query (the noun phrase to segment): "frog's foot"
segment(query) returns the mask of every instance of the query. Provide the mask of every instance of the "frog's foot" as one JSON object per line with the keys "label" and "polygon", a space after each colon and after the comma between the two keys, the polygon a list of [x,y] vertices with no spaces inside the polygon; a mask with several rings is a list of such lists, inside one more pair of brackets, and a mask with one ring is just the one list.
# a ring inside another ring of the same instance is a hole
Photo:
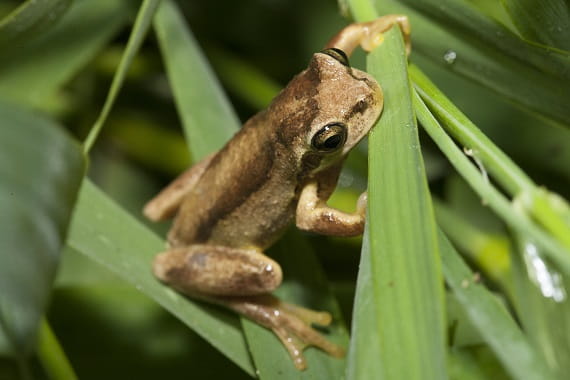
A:
{"label": "frog's foot", "polygon": [[335,357],[342,357],[346,354],[343,348],[329,341],[313,328],[311,324],[326,326],[330,325],[332,318],[328,312],[315,311],[281,301],[272,295],[263,295],[250,297],[230,298],[223,299],[221,303],[250,319],[273,331],[281,341],[289,353],[297,369],[302,370],[306,369],[306,361],[303,355],[303,350],[309,346],[315,346]]}
{"label": "frog's foot", "polygon": [[329,41],[326,48],[337,48],[342,50],[349,56],[359,44],[365,51],[370,52],[380,45],[384,40],[383,34],[394,25],[399,25],[403,35],[407,54],[411,53],[411,41],[410,37],[411,29],[407,16],[403,15],[386,15],[369,22],[351,24],[343,29]]}

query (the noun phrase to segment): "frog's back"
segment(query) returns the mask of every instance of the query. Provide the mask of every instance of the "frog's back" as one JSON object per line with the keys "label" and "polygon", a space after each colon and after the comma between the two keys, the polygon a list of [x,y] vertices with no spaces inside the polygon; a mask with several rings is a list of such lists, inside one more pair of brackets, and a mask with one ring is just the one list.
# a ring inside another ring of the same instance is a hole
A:
{"label": "frog's back", "polygon": [[270,245],[290,222],[295,212],[295,174],[280,153],[277,143],[271,135],[272,131],[263,125],[263,114],[259,114],[249,121],[214,158],[196,185],[185,197],[168,237],[171,246],[182,246],[198,243],[205,243],[239,247],[254,247],[264,248]]}

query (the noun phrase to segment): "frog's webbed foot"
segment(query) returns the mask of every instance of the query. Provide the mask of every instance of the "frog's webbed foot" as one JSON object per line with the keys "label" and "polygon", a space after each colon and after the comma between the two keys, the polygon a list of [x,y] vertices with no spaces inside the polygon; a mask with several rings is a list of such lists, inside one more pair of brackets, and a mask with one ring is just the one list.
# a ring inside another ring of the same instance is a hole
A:
{"label": "frog's webbed foot", "polygon": [[407,54],[411,53],[411,41],[410,37],[411,29],[407,16],[403,15],[386,15],[369,22],[351,24],[343,29],[328,42],[325,48],[338,48],[343,50],[349,57],[355,48],[360,45],[365,51],[369,52],[381,45],[384,39],[383,34],[385,32],[395,25],[399,25],[403,35]]}
{"label": "frog's webbed foot", "polygon": [[262,295],[260,296],[220,299],[220,303],[230,308],[274,332],[288,351],[296,367],[300,370],[304,370],[307,365],[302,351],[309,346],[315,346],[335,357],[341,357],[346,354],[343,348],[329,341],[313,328],[311,324],[326,326],[330,325],[332,318],[328,312],[315,311],[284,302],[271,295]]}

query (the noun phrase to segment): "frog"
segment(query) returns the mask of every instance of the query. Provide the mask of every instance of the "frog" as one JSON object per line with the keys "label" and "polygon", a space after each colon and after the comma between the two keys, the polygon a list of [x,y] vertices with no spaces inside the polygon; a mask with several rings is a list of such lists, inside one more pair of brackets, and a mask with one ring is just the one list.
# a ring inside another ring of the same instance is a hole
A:
{"label": "frog", "polygon": [[344,348],[330,341],[312,325],[329,326],[333,319],[328,311],[317,311],[282,301],[271,293],[282,283],[283,275],[280,265],[265,254],[265,250],[278,240],[293,221],[299,229],[324,235],[344,237],[362,235],[365,223],[367,196],[364,191],[357,200],[355,213],[346,212],[330,207],[326,203],[336,186],[342,166],[348,154],[368,133],[380,117],[383,107],[383,93],[379,83],[370,75],[349,65],[349,57],[358,45],[370,52],[383,42],[383,33],[396,24],[402,29],[408,53],[410,49],[410,25],[405,15],[388,15],[368,22],[350,24],[335,35],[323,49],[312,56],[306,69],[294,77],[264,110],[251,117],[222,149],[206,157],[184,172],[144,206],[144,215],[153,222],[174,218],[168,234],[166,251],[156,255],[152,265],[153,274],[163,283],[190,298],[223,306],[272,331],[287,350],[296,368],[303,371],[307,366],[303,350],[312,345],[335,357],[345,356]]}

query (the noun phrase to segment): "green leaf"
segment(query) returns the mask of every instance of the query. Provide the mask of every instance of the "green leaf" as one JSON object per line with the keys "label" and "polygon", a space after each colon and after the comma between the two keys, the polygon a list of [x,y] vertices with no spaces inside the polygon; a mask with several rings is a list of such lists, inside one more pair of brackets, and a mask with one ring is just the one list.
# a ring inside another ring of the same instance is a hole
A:
{"label": "green leaf", "polygon": [[125,1],[103,0],[96,1],[76,0],[58,23],[34,38],[18,44],[18,48],[10,51],[0,57],[0,98],[8,99],[15,102],[31,104],[37,107],[45,106],[53,94],[57,90],[90,61],[118,30],[122,26],[130,12],[129,2]]}
{"label": "green leaf", "polygon": [[410,98],[411,90],[407,72],[407,63],[400,32],[395,28],[386,33],[384,44],[368,56],[368,71],[377,78],[385,93],[383,114],[378,125],[371,131],[369,139],[369,233],[372,271],[374,283],[380,351],[377,360],[381,360],[384,377],[391,379],[447,379],[446,364],[444,294],[434,217],[420,150],[415,119]]}
{"label": "green leaf", "polygon": [[539,246],[545,249],[545,253],[568,275],[570,271],[570,252],[558,241],[541,229],[525,214],[521,212],[479,172],[455,143],[443,130],[421,99],[416,91],[414,97],[414,105],[418,119],[426,131],[457,170],[473,189],[489,206],[495,212],[511,227],[518,232],[536,241]]}
{"label": "green leaf", "polygon": [[561,0],[551,0],[547,1],[535,0],[501,0],[503,4],[521,35],[530,40],[561,49],[570,51],[570,9],[567,1]]}
{"label": "green leaf", "polygon": [[153,17],[158,6],[161,0],[144,0],[139,10],[124,53],[117,69],[114,75],[113,80],[102,109],[98,117],[90,131],[84,143],[84,149],[86,153],[90,150],[102,128],[105,122],[124,81],[129,68],[133,59],[137,53],[147,33]]}
{"label": "green leaf", "polygon": [[177,108],[182,121],[187,140],[195,161],[220,148],[233,134],[241,124],[199,47],[176,4],[169,0],[165,0],[160,7],[156,17],[154,25],[165,64],[170,84],[173,90]]}
{"label": "green leaf", "polygon": [[39,322],[45,310],[57,267],[61,248],[84,169],[84,162],[79,146],[52,121],[13,104],[0,103],[0,179],[0,205],[3,221],[0,235],[0,326],[11,345],[13,352],[19,355],[29,354],[35,346]]}
{"label": "green leaf", "polygon": [[46,29],[58,20],[67,11],[73,0],[28,0],[3,19],[0,22],[0,49],[6,48],[10,44],[18,44],[21,40],[27,36],[39,33]]}
{"label": "green leaf", "polygon": [[370,235],[367,223],[363,239],[354,304],[353,322],[352,323],[350,344],[348,354],[346,376],[347,380],[360,379],[366,379],[373,375],[375,380],[380,380],[384,378],[383,362],[378,359],[380,348],[380,339],[377,320],[378,312],[376,309],[378,303],[375,298],[373,280],[370,252]]}
{"label": "green leaf", "polygon": [[464,262],[447,239],[444,234],[440,232],[439,237],[439,245],[441,250],[443,266],[446,281],[459,302],[463,307],[472,324],[477,327],[481,335],[494,352],[508,372],[516,379],[554,379],[552,373],[543,359],[535,350],[526,337],[521,331],[506,309],[483,285],[476,282],[474,274]]}
{"label": "green leaf", "polygon": [[561,379],[566,377],[570,368],[570,362],[567,360],[570,354],[570,304],[568,300],[567,288],[570,278],[558,272],[544,256],[540,249],[530,240],[524,236],[518,235],[516,245],[520,255],[513,258],[513,276],[515,288],[513,303],[520,321],[530,340],[543,355],[550,366]]}
{"label": "green leaf", "polygon": [[[331,341],[344,347],[348,344],[348,334],[341,317],[338,304],[328,286],[326,280],[314,253],[304,239],[297,233],[289,233],[283,237],[279,243],[270,250],[269,254],[281,265],[284,275],[284,283],[273,293],[285,301],[316,310],[329,311],[333,317],[333,324],[325,329],[324,336]],[[244,331],[249,344],[250,351],[257,369],[256,373],[260,379],[328,379],[341,378],[344,371],[345,363],[344,359],[335,358],[315,348],[309,348],[304,353],[307,360],[307,369],[301,372],[295,367],[286,350],[275,335],[270,331],[248,320],[242,319]]]}
{"label": "green leaf", "polygon": [[[393,0],[377,0],[378,8],[385,13],[400,13],[408,15],[412,24],[413,55],[419,53],[448,70],[466,77],[496,92],[507,99],[513,101],[523,109],[537,113],[570,126],[570,108],[567,103],[567,90],[570,86],[570,58],[568,53],[526,44],[505,28],[480,14],[470,7],[448,0],[443,8],[449,18],[444,21],[434,16],[440,12],[440,2],[432,1],[413,2],[408,6]],[[430,18],[419,13],[414,7],[420,7],[424,11],[428,8]],[[469,24],[461,23],[463,19],[469,20]]]}
{"label": "green leaf", "polygon": [[164,250],[164,242],[153,233],[138,222],[107,197],[87,179],[83,184],[72,222],[67,243],[74,249],[101,264],[151,298],[186,324],[252,376],[254,371],[251,364],[243,336],[239,327],[238,319],[225,311],[215,307],[198,303],[186,298],[173,290],[163,285],[152,275],[151,264],[153,257],[159,252]]}

